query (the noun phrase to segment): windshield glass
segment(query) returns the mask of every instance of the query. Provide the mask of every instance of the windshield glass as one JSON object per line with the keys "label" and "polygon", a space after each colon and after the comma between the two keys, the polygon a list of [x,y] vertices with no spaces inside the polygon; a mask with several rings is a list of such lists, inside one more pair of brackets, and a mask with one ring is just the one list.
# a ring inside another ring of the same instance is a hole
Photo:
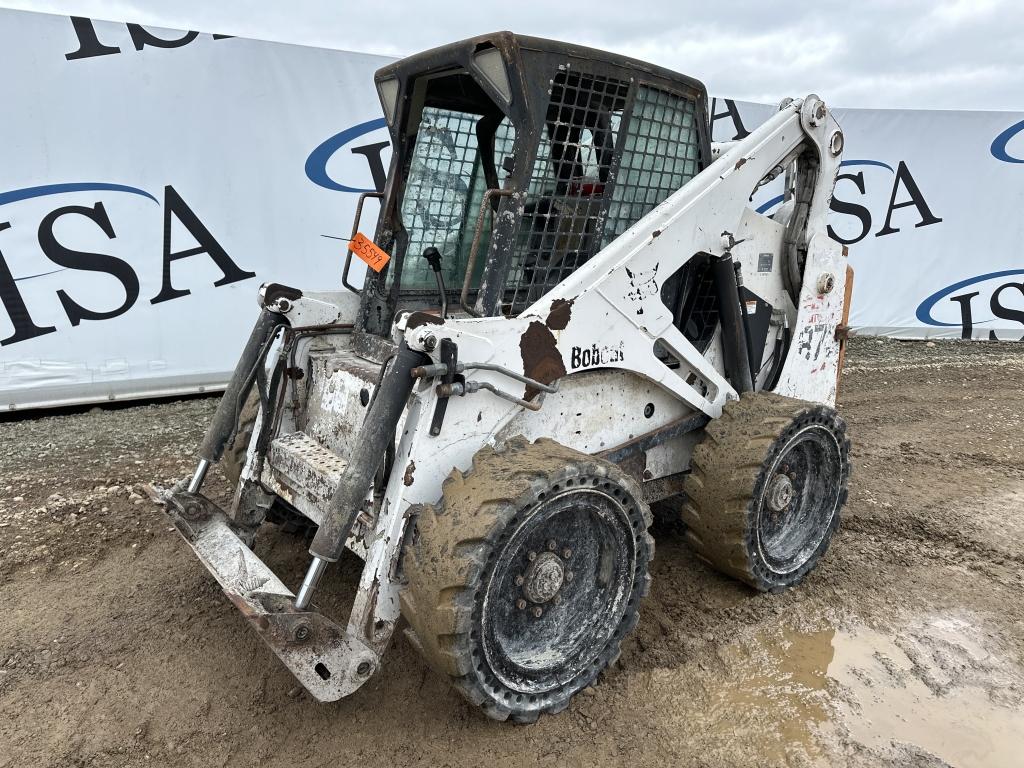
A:
{"label": "windshield glass", "polygon": [[[406,187],[400,210],[408,241],[401,277],[401,291],[436,291],[435,276],[421,254],[432,245],[442,253],[442,276],[449,291],[461,291],[480,204],[487,186],[478,140],[477,125],[483,119],[480,115],[433,107],[424,107],[412,154]],[[507,119],[496,127],[494,167],[502,178],[501,160],[512,152],[514,132]],[[477,286],[485,259],[479,257],[472,285]],[[480,253],[486,253],[489,227],[485,227],[485,235],[480,246]],[[393,273],[389,278],[389,285],[394,279]]]}

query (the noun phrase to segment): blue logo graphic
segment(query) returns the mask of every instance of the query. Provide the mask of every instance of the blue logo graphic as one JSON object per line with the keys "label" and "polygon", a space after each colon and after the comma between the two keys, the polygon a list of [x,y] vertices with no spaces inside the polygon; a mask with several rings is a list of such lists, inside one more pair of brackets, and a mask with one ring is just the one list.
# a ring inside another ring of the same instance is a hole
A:
{"label": "blue logo graphic", "polygon": [[143,196],[159,204],[158,200],[151,194],[141,189],[125,185],[99,182],[80,182],[46,185],[26,188],[0,193],[0,206],[34,198],[67,193],[87,191],[118,191]]}
{"label": "blue logo graphic", "polygon": [[[109,191],[122,192],[142,196],[159,204],[158,200],[151,194],[139,188],[118,184],[102,182],[76,182],[38,186],[18,189],[0,193],[0,206],[31,199],[62,194],[89,191]],[[14,282],[20,282],[63,272],[67,268],[62,268],[41,273],[14,278]]]}
{"label": "blue logo graphic", "polygon": [[338,182],[330,177],[327,171],[327,165],[333,155],[340,149],[354,140],[372,132],[386,127],[386,119],[378,118],[351,127],[331,137],[318,146],[308,157],[305,164],[305,173],[309,180],[321,187],[332,190],[359,194],[377,191],[371,188],[356,188]]}
{"label": "blue logo graphic", "polygon": [[[840,162],[840,167],[859,166],[876,166],[884,168],[895,174],[895,170],[889,165],[881,161],[864,159],[858,160],[845,160]],[[776,206],[780,204],[785,200],[784,195],[779,195],[767,201],[757,208],[756,212],[760,214],[765,214]]]}
{"label": "blue logo graphic", "polygon": [[957,327],[962,323],[943,322],[933,318],[931,313],[934,307],[938,302],[959,290],[992,279],[1014,275],[1024,275],[1024,269],[1016,269],[993,272],[969,278],[946,287],[926,298],[918,307],[916,311],[916,317],[920,322],[934,326]]}
{"label": "blue logo graphic", "polygon": [[990,148],[991,154],[998,160],[1009,163],[1024,164],[1024,158],[1015,157],[1009,154],[1008,147],[1009,142],[1016,136],[1024,131],[1024,119],[1006,129],[994,139]]}

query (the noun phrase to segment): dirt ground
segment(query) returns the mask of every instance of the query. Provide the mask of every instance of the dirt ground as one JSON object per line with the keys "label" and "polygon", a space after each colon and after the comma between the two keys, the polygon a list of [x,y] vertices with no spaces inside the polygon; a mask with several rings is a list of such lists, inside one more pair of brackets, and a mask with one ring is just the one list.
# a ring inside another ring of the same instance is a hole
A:
{"label": "dirt ground", "polygon": [[[760,595],[705,568],[687,548],[677,530],[658,528],[652,590],[618,663],[564,713],[527,728],[490,722],[444,686],[398,633],[381,671],[354,696],[327,706],[311,700],[265,647],[142,491],[144,482],[169,484],[192,470],[192,454],[217,401],[207,398],[7,420],[0,432],[0,766],[299,766],[654,765],[699,766],[830,765],[1019,766],[1024,720],[1024,346],[947,342],[932,344],[856,339],[850,349],[839,402],[854,442],[851,493],[840,531],[822,565],[800,586],[782,595]],[[308,562],[303,541],[270,526],[256,550],[294,587]],[[331,570],[317,593],[341,614],[359,572],[353,557]],[[218,474],[209,491],[224,498],[230,489]]]}

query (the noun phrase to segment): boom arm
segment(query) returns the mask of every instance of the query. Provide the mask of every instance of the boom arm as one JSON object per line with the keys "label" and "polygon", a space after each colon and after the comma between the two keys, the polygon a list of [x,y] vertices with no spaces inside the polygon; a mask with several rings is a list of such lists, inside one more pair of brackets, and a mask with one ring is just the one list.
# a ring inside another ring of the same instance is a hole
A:
{"label": "boom arm", "polygon": [[[743,240],[743,225],[755,216],[746,204],[761,181],[802,153],[811,153],[809,166],[818,168],[811,186],[798,195],[789,220],[796,225],[788,253],[773,254],[792,288],[792,299],[798,310],[793,335],[814,352],[805,359],[807,371],[798,371],[794,359],[787,362],[779,386],[813,371],[821,382],[831,380],[833,389],[821,388],[814,400],[833,401],[838,344],[825,344],[841,314],[828,306],[843,296],[842,248],[827,236],[826,217],[842,150],[843,134],[822,101],[813,95],[783,104],[779,112],[744,139],[735,143],[707,168],[591,259],[516,319],[492,318],[450,320],[442,327],[407,332],[410,346],[416,347],[424,336],[453,337],[460,346],[460,358],[494,362],[537,377],[529,357],[558,355],[565,373],[600,367],[629,369],[656,383],[690,406],[713,418],[718,416],[726,399],[737,395],[727,378],[686,339],[659,295],[663,282],[694,257],[703,254],[721,256]],[[529,331],[539,321],[551,330],[556,349],[526,352]],[[670,368],[655,352],[656,342],[680,363]],[[793,269],[798,254],[805,254],[806,270]],[[551,317],[569,315],[563,327]]]}

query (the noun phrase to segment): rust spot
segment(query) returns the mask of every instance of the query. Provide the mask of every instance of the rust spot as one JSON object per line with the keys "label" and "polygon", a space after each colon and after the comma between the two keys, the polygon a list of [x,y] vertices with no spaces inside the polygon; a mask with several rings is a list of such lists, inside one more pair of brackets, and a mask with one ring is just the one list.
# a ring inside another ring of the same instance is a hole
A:
{"label": "rust spot", "polygon": [[[519,340],[525,375],[545,384],[549,384],[565,375],[566,370],[554,337],[550,329],[542,323],[533,321]],[[525,389],[524,399],[530,400],[538,394],[538,390],[528,385]]]}
{"label": "rust spot", "polygon": [[403,477],[403,481],[405,486],[411,486],[413,483],[413,478],[415,470],[415,462],[411,459],[408,465],[405,470]]}
{"label": "rust spot", "polygon": [[745,158],[740,158],[736,163],[734,167],[734,171],[739,169],[747,162],[747,158],[743,157]]}
{"label": "rust spot", "polygon": [[568,300],[559,298],[553,301],[551,307],[546,323],[548,328],[552,330],[562,330],[566,328],[571,317],[571,308],[574,300],[570,299]]}
{"label": "rust spot", "polygon": [[426,312],[418,311],[410,314],[406,322],[406,327],[408,331],[427,324],[439,325],[443,324],[443,320],[438,316]]}
{"label": "rust spot", "polygon": [[848,257],[849,250],[847,246],[843,244],[842,249],[842,254],[844,258]]}

